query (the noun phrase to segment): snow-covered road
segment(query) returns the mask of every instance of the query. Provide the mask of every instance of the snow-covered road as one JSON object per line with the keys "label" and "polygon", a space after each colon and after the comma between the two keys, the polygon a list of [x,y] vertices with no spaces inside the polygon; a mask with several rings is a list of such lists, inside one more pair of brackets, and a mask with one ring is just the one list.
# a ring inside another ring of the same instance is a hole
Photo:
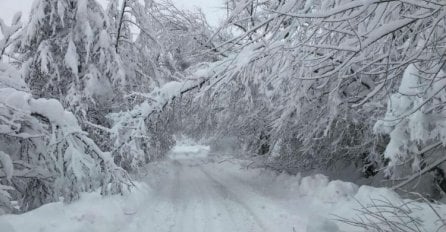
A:
{"label": "snow-covered road", "polygon": [[[137,178],[136,188],[124,196],[119,195],[102,197],[98,192],[83,194],[80,200],[67,205],[61,202],[51,203],[21,215],[8,215],[0,216],[0,232],[176,232],[342,232],[356,232],[361,230],[332,220],[337,216],[348,218],[358,218],[358,207],[374,204],[373,199],[386,199],[397,205],[413,205],[410,215],[424,220],[424,229],[419,231],[435,231],[440,226],[438,218],[427,204],[403,200],[395,193],[385,188],[359,187],[351,183],[339,181],[329,181],[325,176],[319,175],[304,177],[279,174],[263,169],[247,169],[249,161],[221,156],[207,156],[208,149],[193,146],[181,148],[164,161],[154,162],[147,166],[146,172]],[[434,205],[440,215],[446,215],[446,207]]]}
{"label": "snow-covered road", "polygon": [[148,231],[169,232],[214,232],[241,231],[246,232],[250,231],[257,232],[290,231],[306,231],[298,228],[302,225],[300,218],[281,207],[273,198],[264,194],[262,189],[256,189],[239,178],[229,171],[223,171],[212,165],[206,165],[206,160],[174,160],[171,165],[173,168],[172,175],[166,175],[159,180],[160,185],[153,195],[154,199],[141,212],[136,214],[128,226],[124,227],[119,231],[139,231],[143,228]]}

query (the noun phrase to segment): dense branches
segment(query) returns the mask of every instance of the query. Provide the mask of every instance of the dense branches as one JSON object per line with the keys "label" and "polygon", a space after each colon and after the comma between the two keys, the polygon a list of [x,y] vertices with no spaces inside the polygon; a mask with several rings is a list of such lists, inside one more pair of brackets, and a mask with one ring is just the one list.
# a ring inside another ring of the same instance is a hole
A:
{"label": "dense branches", "polygon": [[[5,195],[13,200],[19,200],[20,210],[32,209],[46,203],[57,200],[62,196],[68,202],[78,198],[81,191],[90,191],[102,186],[104,194],[122,192],[125,185],[130,186],[130,181],[126,175],[125,171],[115,166],[109,153],[102,152],[98,147],[81,129],[73,114],[64,110],[62,106],[56,99],[34,99],[26,92],[5,85],[0,81],[1,108],[0,113],[0,142],[2,146],[2,171],[0,175],[12,187],[5,190],[11,190],[11,195]],[[15,81],[20,79],[17,75],[9,79]],[[4,77],[5,73],[1,71],[0,75]]]}
{"label": "dense branches", "polygon": [[[388,113],[392,107],[402,110],[390,118],[392,126],[399,126],[404,133],[410,128],[403,126],[405,118],[417,117],[412,120],[422,124],[416,114],[422,114],[429,118],[443,114],[443,65],[445,61],[445,17],[446,7],[439,1],[317,1],[228,1],[229,16],[226,22],[217,32],[234,31],[235,37],[215,46],[219,51],[232,54],[226,58],[226,72],[212,79],[206,88],[207,92],[194,100],[195,107],[189,111],[196,118],[202,119],[192,131],[198,132],[202,124],[211,125],[204,134],[216,129],[219,133],[238,137],[242,144],[252,144],[247,149],[253,153],[264,154],[260,149],[266,141],[269,147],[268,154],[276,165],[301,170],[325,167],[344,160],[350,163],[355,160],[362,162],[364,167],[388,164],[391,170],[414,157],[419,149],[441,138],[441,125],[429,123],[417,128],[418,136],[406,137],[402,143],[411,147],[393,146],[395,139],[390,133],[392,150],[400,156],[382,155],[388,140],[373,132],[374,123],[385,113],[388,93],[398,91],[404,71],[413,73],[421,79],[412,89],[401,94],[416,99],[405,111],[397,104],[404,104],[393,97],[388,104]],[[200,105],[217,109],[212,111],[203,109]],[[424,136],[418,132],[423,130],[431,135]],[[437,156],[422,162],[432,163]],[[407,67],[413,67],[413,71],[407,71]]]}

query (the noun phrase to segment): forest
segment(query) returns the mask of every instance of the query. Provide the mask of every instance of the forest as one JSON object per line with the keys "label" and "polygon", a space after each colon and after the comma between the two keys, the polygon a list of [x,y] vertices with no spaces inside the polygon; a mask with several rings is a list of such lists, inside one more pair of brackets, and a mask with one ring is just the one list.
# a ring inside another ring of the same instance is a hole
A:
{"label": "forest", "polygon": [[[29,17],[17,12],[12,21],[0,20],[0,232],[39,231],[43,232],[132,231],[188,231],[354,232],[358,231],[387,232],[446,232],[446,0],[218,0],[225,17],[212,26],[201,9],[184,9],[169,0],[108,0],[105,5],[95,0],[34,0]],[[12,0],[0,0],[0,5]]]}

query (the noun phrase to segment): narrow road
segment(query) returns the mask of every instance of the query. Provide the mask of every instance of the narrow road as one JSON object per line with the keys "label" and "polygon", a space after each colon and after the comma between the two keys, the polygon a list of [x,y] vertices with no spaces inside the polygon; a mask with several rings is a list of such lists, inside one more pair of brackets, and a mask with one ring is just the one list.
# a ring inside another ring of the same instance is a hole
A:
{"label": "narrow road", "polygon": [[169,173],[160,178],[152,200],[145,206],[139,208],[144,212],[136,212],[129,224],[121,228],[121,232],[138,231],[177,232],[250,232],[282,232],[305,231],[305,227],[301,217],[290,213],[271,196],[264,194],[265,187],[248,181],[238,176],[240,174],[219,168],[217,163],[209,164],[204,160],[197,159],[185,160],[174,160],[165,162],[172,162]]}

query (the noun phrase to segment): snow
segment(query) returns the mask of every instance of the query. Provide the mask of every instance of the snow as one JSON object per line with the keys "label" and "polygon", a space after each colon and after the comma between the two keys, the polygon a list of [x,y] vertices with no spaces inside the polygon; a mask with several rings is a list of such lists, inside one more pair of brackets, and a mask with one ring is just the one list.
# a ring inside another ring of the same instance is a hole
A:
{"label": "snow", "polygon": [[2,231],[13,232],[15,232],[14,228],[12,227],[10,223],[9,223],[4,219],[0,218],[0,229],[2,229]]}
{"label": "snow", "polygon": [[329,182],[327,186],[321,191],[318,194],[319,199],[323,202],[328,203],[334,203],[340,200],[350,200],[354,197],[358,190],[358,186],[352,183],[340,181],[339,180],[335,180],[330,182]]}
{"label": "snow", "polygon": [[169,158],[173,160],[190,159],[205,158],[207,157],[210,150],[209,146],[202,145],[176,144],[168,155]]}
{"label": "snow", "polygon": [[0,150],[0,162],[2,169],[6,176],[6,180],[9,181],[10,181],[13,175],[14,170],[12,161],[9,155]]}
{"label": "snow", "polygon": [[76,49],[76,47],[73,41],[73,40],[70,39],[65,57],[65,63],[71,70],[73,74],[78,75],[78,55]]}
{"label": "snow", "polygon": [[[385,149],[384,156],[390,160],[386,173],[389,177],[398,178],[404,175],[407,168],[402,165],[406,161],[411,167],[412,171],[417,171],[421,170],[421,163],[418,156],[420,150],[430,145],[436,140],[443,138],[442,131],[434,128],[442,128],[443,118],[443,114],[433,113],[429,113],[429,108],[436,104],[434,100],[439,99],[445,96],[444,91],[446,82],[444,78],[439,78],[433,81],[427,81],[422,78],[424,74],[413,64],[411,64],[405,69],[398,91],[390,96],[387,106],[387,110],[384,119],[377,121],[374,127],[375,133],[390,135],[390,140]],[[439,72],[439,77],[443,76],[444,72]]]}
{"label": "snow", "polygon": [[106,30],[102,30],[99,35],[99,40],[98,44],[99,48],[101,48],[105,49],[109,47],[110,45],[110,39],[109,35],[108,35]]}
{"label": "snow", "polygon": [[32,99],[30,95],[25,95],[25,98],[29,105],[29,110],[33,113],[37,113],[42,115],[49,119],[53,123],[62,127],[65,127],[74,131],[81,130],[79,126],[78,122],[74,115],[70,112],[65,110],[62,105],[58,100],[52,99],[42,99],[44,98],[36,99]]}
{"label": "snow", "polygon": [[[139,205],[143,205],[145,198],[151,190],[147,185],[140,183],[136,183],[137,187],[130,193],[124,196],[114,196],[102,197],[99,191],[92,193],[86,193],[82,195],[80,200],[69,205],[59,202],[45,205],[33,211],[20,215],[7,215],[0,218],[0,231],[11,231],[18,232],[22,231],[61,232],[88,232],[95,231],[99,232],[106,231],[113,231],[120,226],[126,223],[128,218],[132,216]],[[6,230],[8,227],[14,230]]]}
{"label": "snow", "polygon": [[97,78],[101,76],[99,72],[94,65],[90,65],[89,69],[90,73],[84,76],[85,80],[86,78],[85,85],[85,92],[87,96],[96,97],[100,97],[102,96],[111,98],[113,94],[113,90],[112,85],[107,79],[103,78],[99,79],[100,78]]}
{"label": "snow", "polygon": [[181,90],[182,90],[184,84],[182,82],[172,81],[165,84],[159,88],[155,89],[152,94],[154,97],[152,98],[161,103],[168,102],[173,98],[171,97],[177,96],[179,95]]}
{"label": "snow", "polygon": [[[372,204],[377,199],[386,199],[397,205],[402,204],[413,204],[410,215],[424,220],[421,231],[434,231],[439,225],[434,213],[430,211],[429,205],[402,199],[394,192],[388,189],[365,186],[359,187],[353,184],[336,180],[332,181],[322,175],[304,177],[281,174],[262,169],[247,169],[249,161],[208,153],[208,147],[197,144],[181,143],[171,151],[181,157],[180,153],[194,153],[187,159],[168,159],[152,163],[147,166],[146,172],[132,191],[122,196],[113,196],[101,197],[99,192],[81,194],[81,200],[68,205],[58,202],[45,205],[37,209],[21,215],[5,215],[0,217],[0,231],[26,232],[31,231],[48,232],[52,231],[65,232],[105,232],[170,231],[174,232],[203,231],[219,232],[254,231],[338,232],[359,232],[360,230],[334,220],[337,216],[345,218],[353,218],[361,216],[357,209]],[[446,206],[432,205],[441,215],[446,214]]]}
{"label": "snow", "polygon": [[59,101],[52,99],[35,99],[29,94],[25,92],[10,88],[0,88],[0,96],[6,96],[0,100],[0,104],[16,109],[28,114],[35,113],[40,114],[46,117],[53,123],[63,127],[74,130],[81,130],[74,115],[70,112],[65,110]]}
{"label": "snow", "polygon": [[412,18],[407,18],[403,19],[395,20],[389,23],[382,25],[376,29],[367,34],[367,39],[362,42],[362,48],[368,47],[374,43],[378,40],[385,37],[386,35],[390,34],[398,29],[402,28],[407,25],[412,23],[416,20]]}
{"label": "snow", "polygon": [[211,26],[218,26],[221,20],[225,18],[226,14],[226,11],[222,10],[224,9],[224,1],[220,0],[190,0],[186,1],[182,0],[173,0],[172,2],[178,7],[181,9],[186,10],[192,11],[197,9],[200,8],[200,9],[204,14],[208,21]]}
{"label": "snow", "polygon": [[256,49],[261,45],[253,45],[243,48],[243,49],[238,55],[237,53],[237,58],[235,62],[237,64],[237,68],[240,69],[249,64],[255,55],[255,49]]}
{"label": "snow", "polygon": [[66,9],[65,6],[64,2],[60,1],[58,1],[57,6],[57,11],[58,15],[61,20],[62,25],[64,25],[65,9]]}
{"label": "snow", "polygon": [[405,69],[399,90],[400,93],[406,95],[415,95],[421,92],[419,91],[421,83],[419,79],[420,75],[420,71],[416,68],[414,64],[411,64]]}
{"label": "snow", "polygon": [[40,63],[40,70],[46,74],[48,74],[50,73],[49,66],[52,62],[52,56],[50,51],[50,47],[49,47],[47,42],[45,41],[41,43],[38,48],[38,56],[39,56],[38,60]]}
{"label": "snow", "polygon": [[315,216],[311,218],[308,220],[314,223],[308,223],[306,231],[309,232],[335,232],[339,231],[339,228],[336,223],[333,222],[326,218],[318,216]]}
{"label": "snow", "polygon": [[9,65],[1,63],[0,64],[0,73],[2,73],[2,75],[0,75],[0,88],[4,88],[6,87],[13,88],[18,90],[27,91],[28,89],[27,85],[26,84],[22,78],[21,78],[19,73],[13,68]]}
{"label": "snow", "polygon": [[323,188],[327,186],[329,181],[327,177],[323,175],[317,174],[317,175],[305,177],[302,179],[300,187],[300,192],[302,196],[311,196],[315,193],[321,191],[322,191]]}

